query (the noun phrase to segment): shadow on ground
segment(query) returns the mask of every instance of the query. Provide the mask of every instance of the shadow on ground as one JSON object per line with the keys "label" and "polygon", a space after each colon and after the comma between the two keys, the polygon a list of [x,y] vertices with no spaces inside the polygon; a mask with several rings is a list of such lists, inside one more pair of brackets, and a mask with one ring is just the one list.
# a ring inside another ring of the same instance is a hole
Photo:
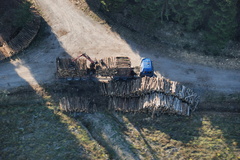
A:
{"label": "shadow on ground", "polygon": [[155,158],[156,159],[173,157],[174,159],[178,159],[181,157],[188,159],[196,159],[201,158],[212,159],[216,158],[231,159],[236,159],[239,155],[239,140],[238,136],[240,131],[238,114],[214,112],[197,112],[190,117],[183,117],[171,115],[163,115],[153,118],[149,116],[141,114],[121,114],[123,113],[114,114],[123,126],[122,132],[133,142],[133,148],[137,149],[139,154]]}
{"label": "shadow on ground", "polygon": [[[55,96],[54,91],[51,93],[51,86],[45,85],[45,79],[41,79],[46,75],[46,79],[52,78],[51,82],[54,82],[55,60],[58,56],[69,56],[61,46],[55,35],[51,31],[47,23],[43,21],[42,29],[36,39],[31,45],[29,49],[12,58],[20,61],[22,66],[24,66],[32,78],[32,82],[36,83],[37,87],[31,86],[26,90],[22,89],[18,94],[16,101],[1,101],[1,116],[0,120],[1,126],[1,142],[0,153],[2,159],[14,159],[18,158],[27,159],[43,157],[49,157],[51,159],[56,157],[68,159],[80,158],[93,159],[108,159],[109,150],[105,145],[101,146],[98,142],[94,140],[86,127],[82,124],[81,120],[72,118],[67,114],[58,111],[58,100],[62,97]],[[201,130],[204,121],[210,120],[212,126],[208,127],[219,128],[223,135],[222,139],[230,145],[234,145],[239,149],[239,120],[234,116],[229,115],[230,118],[225,121],[225,116],[216,116],[220,118],[215,120],[214,115],[201,114],[197,112],[191,117],[186,117],[163,115],[152,120],[150,116],[138,114],[132,115],[126,115],[130,122],[142,138],[146,147],[155,159],[158,158],[152,144],[160,145],[164,144],[163,148],[167,150],[173,149],[174,143],[178,146],[184,146],[193,141],[197,140],[202,136]],[[16,82],[9,83],[6,78],[6,86],[18,86],[17,82],[20,81],[22,85],[29,85],[30,83],[22,78],[17,69],[19,66],[6,61],[0,64],[1,68],[7,67],[12,76],[16,77]],[[40,67],[37,63],[49,65],[49,71],[41,72],[36,70]],[[48,38],[53,39],[58,44],[52,44],[52,47],[46,48],[48,42]],[[118,131],[124,133],[128,128],[125,123],[120,122],[124,129]],[[124,37],[118,29],[113,27],[115,32],[119,33],[123,37]],[[35,48],[39,48],[38,52],[32,52]],[[108,121],[116,121],[108,117]],[[108,126],[113,128],[113,123]],[[27,99],[26,103],[21,99]],[[150,136],[154,134],[155,139]],[[39,60],[40,60],[46,63],[40,63]],[[128,42],[130,47],[132,42]],[[138,51],[133,46],[133,50]],[[33,97],[37,97],[35,102]],[[11,94],[2,95],[12,96]],[[208,119],[204,120],[206,115]],[[98,127],[102,128],[104,124]],[[29,101],[30,97],[33,101]],[[206,134],[204,130],[203,134]]]}
{"label": "shadow on ground", "polygon": [[[237,142],[236,145],[239,149],[239,141],[240,139],[236,137],[239,133],[239,120],[234,112],[239,112],[239,104],[238,106],[239,96],[237,95],[228,95],[223,98],[232,99],[232,101],[224,100],[220,98],[222,95],[217,96],[219,101],[215,102],[210,100],[208,108],[204,107],[204,111],[222,111],[219,113],[217,113],[216,118],[212,113],[204,115],[198,115],[198,111],[191,117],[184,117],[172,116],[168,118],[164,117],[159,117],[157,121],[154,120],[146,121],[141,117],[130,117],[134,120],[132,122],[136,127],[140,133],[143,128],[148,128],[150,131],[152,127],[155,130],[159,130],[164,132],[170,136],[173,139],[187,143],[191,141],[200,136],[199,130],[202,126],[202,121],[200,120],[207,116],[211,122],[212,127],[219,128],[222,132],[225,139],[227,143],[234,141]],[[109,26],[111,27],[112,31],[118,33],[121,37],[123,39],[128,43],[132,50],[140,54],[141,57],[145,57],[144,52],[140,52],[136,46],[133,38],[129,38],[134,41],[128,40],[128,32],[135,32],[129,30],[122,26],[117,23],[117,19],[112,19],[102,12],[101,8],[101,4],[95,2],[97,1],[86,0],[87,3],[91,10],[101,18],[106,21]],[[151,42],[155,43],[155,39],[147,36],[145,36],[145,40],[151,43]],[[198,93],[202,95],[206,94],[209,98],[208,91],[200,89]],[[160,68],[159,72],[160,71],[163,76],[167,75],[164,70]],[[229,111],[233,113],[229,113],[229,118],[223,118],[228,116],[223,114]],[[153,54],[152,57],[156,57],[158,56]],[[225,103],[220,104],[222,100]],[[237,115],[240,113],[236,113]]]}
{"label": "shadow on ground", "polygon": [[[61,46],[55,35],[51,31],[50,27],[42,18],[42,24],[38,35],[26,51],[21,52],[10,59],[2,61],[0,65],[0,68],[6,71],[1,74],[2,81],[6,80],[1,87],[0,98],[0,118],[1,130],[0,141],[1,145],[0,150],[0,159],[37,159],[41,158],[48,159],[108,159],[108,154],[105,148],[99,145],[97,141],[93,139],[91,135],[81,122],[76,120],[61,112],[56,107],[62,95],[55,96],[56,92],[54,91],[63,91],[56,85],[54,85],[55,78],[54,73],[56,69],[55,59],[59,56],[69,56]],[[49,70],[41,70],[41,65],[43,64],[49,66]],[[9,76],[14,77],[15,80],[10,82],[7,78]],[[23,79],[28,75],[28,80]],[[4,75],[3,73],[9,73],[8,75]],[[47,44],[50,42],[54,42],[51,44]],[[12,88],[7,90],[6,88]],[[50,79],[50,81],[45,81]]]}

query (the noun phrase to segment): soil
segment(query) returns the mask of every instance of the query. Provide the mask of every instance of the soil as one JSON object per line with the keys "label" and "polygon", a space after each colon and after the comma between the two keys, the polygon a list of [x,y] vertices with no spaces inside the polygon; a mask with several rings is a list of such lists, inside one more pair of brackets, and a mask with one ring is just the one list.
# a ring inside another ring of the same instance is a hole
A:
{"label": "soil", "polygon": [[[188,63],[180,58],[170,58],[163,55],[166,53],[187,56],[189,55],[187,50],[169,49],[164,48],[140,45],[126,38],[107,25],[103,25],[76,8],[74,5],[67,0],[62,1],[46,0],[36,0],[37,5],[42,14],[44,23],[46,22],[44,35],[39,42],[33,43],[29,49],[25,50],[22,54],[17,57],[15,57],[9,61],[0,62],[0,89],[6,89],[16,87],[23,85],[33,85],[52,82],[56,79],[54,75],[56,70],[55,61],[56,57],[63,56],[77,57],[82,52],[86,53],[92,58],[100,59],[105,57],[114,56],[127,56],[131,58],[132,64],[134,66],[138,66],[142,57],[150,57],[153,61],[154,67],[156,72],[172,80],[181,82],[189,87],[192,87],[195,91],[201,95],[203,95],[209,91],[215,91],[228,94],[237,93],[240,91],[240,71],[238,68],[232,69],[224,69],[225,67],[211,67],[204,65],[196,64],[196,61],[192,60],[190,55]],[[195,56],[195,60],[203,58]]]}

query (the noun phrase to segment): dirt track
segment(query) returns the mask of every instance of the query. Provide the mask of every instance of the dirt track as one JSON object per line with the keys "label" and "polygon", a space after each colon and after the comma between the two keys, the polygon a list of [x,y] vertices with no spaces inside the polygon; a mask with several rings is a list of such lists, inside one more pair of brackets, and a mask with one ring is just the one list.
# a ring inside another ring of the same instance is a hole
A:
{"label": "dirt track", "polygon": [[50,82],[54,80],[55,66],[55,58],[63,55],[75,57],[81,52],[86,52],[90,57],[99,59],[103,57],[114,56],[129,56],[131,59],[134,66],[139,65],[141,57],[148,57],[152,59],[154,64],[155,70],[171,80],[182,82],[197,90],[199,92],[206,90],[215,90],[220,92],[231,93],[240,92],[240,71],[228,70],[223,70],[197,65],[188,64],[162,57],[153,56],[162,51],[152,50],[152,51],[141,49],[143,47],[128,43],[116,33],[112,32],[111,29],[104,26],[93,20],[82,12],[78,10],[67,0],[36,0],[45,20],[51,28],[51,33],[47,38],[40,42],[34,47],[32,47],[24,52],[25,54],[18,59],[13,60],[9,62],[0,63],[0,89],[14,87],[29,84],[36,84],[46,82]]}

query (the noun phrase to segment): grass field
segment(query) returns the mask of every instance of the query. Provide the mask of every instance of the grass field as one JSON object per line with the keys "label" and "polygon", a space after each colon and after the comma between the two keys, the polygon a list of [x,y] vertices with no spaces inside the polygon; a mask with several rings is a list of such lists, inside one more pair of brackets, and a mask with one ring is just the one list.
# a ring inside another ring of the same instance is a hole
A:
{"label": "grass field", "polygon": [[[203,112],[197,112],[191,117],[184,117],[163,115],[153,119],[145,115],[112,114],[114,122],[117,117],[122,128],[120,131],[125,137],[132,149],[132,151],[142,159],[233,159],[240,159],[240,114],[235,113]],[[9,106],[0,108],[1,117],[0,122],[1,127],[0,132],[0,159],[91,159],[109,159],[109,155],[108,150],[93,139],[91,135],[79,119],[75,119],[69,115],[63,113],[56,110],[51,106],[32,105],[34,106]]]}
{"label": "grass field", "polygon": [[79,122],[65,115],[60,112],[56,113],[51,108],[44,106],[23,106],[21,107],[9,107],[0,109],[1,115],[0,123],[1,127],[0,132],[1,134],[0,139],[1,147],[0,145],[1,158],[4,159],[84,159],[108,159],[107,151],[94,140],[88,133],[84,126]]}
{"label": "grass field", "polygon": [[[122,143],[139,159],[225,159],[240,160],[240,113],[226,112],[210,112],[196,111],[191,117],[187,117],[172,115],[164,115],[152,118],[151,115],[123,113],[113,113],[105,112],[101,113],[100,118],[96,117],[96,114],[87,114],[88,120],[83,118],[86,114],[82,113],[79,117],[74,118],[74,114],[64,113],[60,111],[50,96],[41,94],[41,96],[23,90],[24,94],[21,92],[10,95],[6,92],[1,92],[0,97],[0,159],[59,159],[117,159],[118,156],[112,148],[117,148],[114,145]],[[117,133],[120,142],[112,140],[115,136],[108,133]],[[105,141],[108,136],[112,138],[111,142]],[[100,129],[105,127],[106,121],[108,129]],[[94,127],[95,124],[101,124],[101,126]],[[90,119],[94,115],[94,121]],[[95,140],[96,134],[98,138]],[[97,123],[98,120],[102,122]]]}
{"label": "grass field", "polygon": [[[125,134],[134,142],[133,147],[142,155],[148,159],[188,159],[240,159],[240,137],[239,139],[240,131],[240,114],[212,112],[209,113],[205,112],[197,112],[191,117],[170,116],[164,115],[155,119],[150,119],[152,118],[142,116],[122,115],[122,119],[127,127]],[[149,154],[145,154],[148,149]]]}

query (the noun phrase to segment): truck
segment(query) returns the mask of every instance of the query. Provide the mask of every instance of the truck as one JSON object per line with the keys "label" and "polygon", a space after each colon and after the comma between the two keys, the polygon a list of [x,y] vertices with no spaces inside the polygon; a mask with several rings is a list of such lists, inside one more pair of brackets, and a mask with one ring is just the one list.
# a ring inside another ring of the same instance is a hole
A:
{"label": "truck", "polygon": [[[85,80],[91,78],[99,78],[97,79],[106,78],[104,79],[109,78],[115,80],[126,80],[134,78],[135,75],[134,68],[131,67],[131,62],[129,57],[108,57],[98,60],[95,61],[90,58],[86,53],[84,53],[75,58],[76,59],[62,57],[62,58],[58,57],[56,60],[57,70],[56,75],[57,79],[65,81],[72,81]],[[91,63],[88,66],[87,60]]]}
{"label": "truck", "polygon": [[[150,58],[143,58],[139,66],[133,68],[129,57],[120,56],[116,57],[108,57],[98,60],[92,60],[87,54],[83,53],[75,59],[60,57],[56,59],[57,69],[56,75],[59,80],[63,80],[69,82],[70,85],[65,88],[64,92],[60,93],[60,96],[64,95],[60,100],[60,108],[63,110],[73,112],[86,112],[97,111],[98,109],[95,105],[103,106],[113,110],[129,112],[152,112],[152,115],[163,113],[173,113],[190,116],[190,112],[195,110],[199,102],[199,96],[190,89],[177,82],[171,81],[163,77],[159,77],[155,76],[152,62]],[[84,96],[83,90],[77,88],[82,86],[86,87],[85,91],[90,91],[93,98],[88,98],[89,94]],[[81,80],[89,80],[91,79],[100,83],[92,83],[88,85]],[[103,99],[103,103],[99,101]],[[77,81],[76,83],[72,81]]]}
{"label": "truck", "polygon": [[140,77],[145,77],[143,76],[152,77],[154,76],[154,71],[152,62],[150,58],[144,58],[141,60],[140,69]]}

